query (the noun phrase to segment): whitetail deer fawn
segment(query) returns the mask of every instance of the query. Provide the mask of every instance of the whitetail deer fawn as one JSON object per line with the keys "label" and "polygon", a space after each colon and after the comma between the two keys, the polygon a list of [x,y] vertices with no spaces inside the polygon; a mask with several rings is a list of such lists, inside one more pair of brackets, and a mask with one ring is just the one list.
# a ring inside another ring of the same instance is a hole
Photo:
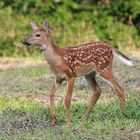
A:
{"label": "whitetail deer fawn", "polygon": [[120,59],[121,61],[130,66],[134,66],[131,60],[123,54],[117,50],[104,43],[98,42],[96,42],[85,44],[78,46],[64,48],[60,48],[54,44],[53,39],[51,35],[51,32],[50,27],[47,21],[45,21],[43,27],[39,27],[38,25],[31,21],[31,25],[33,30],[32,35],[27,38],[23,43],[23,44],[27,46],[32,45],[38,45],[42,46],[43,53],[49,64],[51,69],[55,75],[56,76],[56,80],[52,87],[50,91],[50,112],[52,120],[55,120],[56,114],[55,115],[54,104],[54,96],[56,92],[56,91],[64,80],[67,80],[67,92],[65,100],[66,112],[66,118],[68,128],[70,125],[70,108],[71,100],[75,78],[79,76],[84,76],[93,90],[93,94],[92,95],[91,100],[87,109],[86,114],[90,113],[93,107],[99,98],[101,94],[101,90],[97,83],[96,84],[95,76],[97,72],[101,77],[102,77],[111,83],[116,92],[121,104],[121,109],[124,109],[125,97],[123,89],[114,78],[112,71],[112,65],[113,55],[114,55]]}

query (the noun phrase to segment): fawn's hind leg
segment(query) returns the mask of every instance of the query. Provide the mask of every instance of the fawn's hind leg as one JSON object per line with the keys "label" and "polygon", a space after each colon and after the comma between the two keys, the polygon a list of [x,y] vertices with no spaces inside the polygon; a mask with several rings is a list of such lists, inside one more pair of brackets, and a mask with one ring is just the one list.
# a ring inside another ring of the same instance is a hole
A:
{"label": "fawn's hind leg", "polygon": [[122,113],[124,111],[125,99],[124,90],[123,89],[115,79],[113,75],[112,70],[109,70],[103,73],[100,73],[101,76],[106,80],[110,82],[115,90],[118,97],[120,101],[120,105]]}
{"label": "fawn's hind leg", "polygon": [[95,78],[96,74],[96,72],[93,72],[85,76],[86,79],[89,85],[93,91],[92,96],[90,102],[86,111],[86,115],[90,113],[91,112],[93,107],[99,98],[101,94],[101,90],[98,85]]}

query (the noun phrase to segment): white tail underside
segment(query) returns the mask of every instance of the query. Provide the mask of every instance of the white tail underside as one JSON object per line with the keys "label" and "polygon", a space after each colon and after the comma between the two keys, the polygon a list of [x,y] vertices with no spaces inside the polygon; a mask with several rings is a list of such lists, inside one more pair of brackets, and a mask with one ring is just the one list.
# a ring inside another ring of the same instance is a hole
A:
{"label": "white tail underside", "polygon": [[134,66],[133,62],[130,60],[126,58],[121,55],[116,51],[113,49],[113,55],[116,57],[125,64],[129,66]]}

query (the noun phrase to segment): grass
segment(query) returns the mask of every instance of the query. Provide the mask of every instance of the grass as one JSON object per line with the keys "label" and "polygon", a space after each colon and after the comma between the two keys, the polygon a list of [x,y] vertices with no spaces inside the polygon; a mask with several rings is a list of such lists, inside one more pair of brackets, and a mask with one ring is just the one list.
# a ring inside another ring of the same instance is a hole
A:
{"label": "grass", "polygon": [[19,75],[26,77],[32,77],[30,76],[35,77],[37,77],[38,76],[46,73],[49,74],[51,73],[50,69],[45,66],[39,66],[35,67],[31,66],[32,67],[22,68],[17,68],[17,69],[13,71],[14,70],[3,71],[0,73],[0,77],[4,77],[2,76],[7,77],[13,77]]}
{"label": "grass", "polygon": [[[72,118],[71,127],[69,131],[67,128],[65,119],[66,113],[63,101],[64,95],[66,91],[65,87],[65,83],[58,91],[56,95],[55,102],[55,107],[57,115],[57,120],[55,125],[52,125],[50,120],[49,105],[49,90],[51,86],[54,79],[50,74],[50,70],[42,65],[38,65],[36,66],[26,67],[14,69],[10,69],[0,72],[0,133],[0,139],[4,140],[19,139],[23,139],[27,140],[31,139],[42,140],[48,139],[55,140],[68,140],[70,139],[75,140],[104,139],[113,139],[117,140],[122,139],[139,139],[140,135],[140,99],[139,92],[134,89],[128,91],[126,98],[126,106],[125,115],[121,113],[116,95],[112,95],[111,93],[103,94],[97,103],[92,113],[88,116],[84,115],[87,107],[87,103],[90,97],[90,94],[88,94],[88,88],[81,88],[81,84],[79,88],[77,87],[75,88],[72,100],[71,112]],[[129,71],[124,73],[129,75]],[[128,76],[130,80],[132,76]]]}
{"label": "grass", "polygon": [[48,138],[52,137],[52,139],[57,139],[58,136],[60,139],[71,138],[81,139],[81,138],[85,139],[92,138],[101,138],[110,135],[113,139],[115,132],[119,138],[119,133],[125,132],[128,136],[134,131],[138,131],[140,128],[140,104],[138,103],[140,98],[139,96],[135,96],[135,98],[130,97],[127,101],[126,108],[126,116],[121,114],[117,100],[112,103],[96,104],[94,111],[89,116],[85,116],[84,113],[86,109],[86,104],[79,102],[73,103],[71,110],[72,116],[72,120],[70,132],[66,129],[65,114],[65,109],[63,104],[59,104],[56,108],[57,116],[57,121],[55,126],[51,126],[49,111],[49,106],[43,107],[38,104],[30,98],[18,97],[13,98],[9,100],[7,97],[0,97],[0,103],[1,113],[2,125],[5,129],[5,135],[9,136],[12,134],[16,137],[35,137]]}

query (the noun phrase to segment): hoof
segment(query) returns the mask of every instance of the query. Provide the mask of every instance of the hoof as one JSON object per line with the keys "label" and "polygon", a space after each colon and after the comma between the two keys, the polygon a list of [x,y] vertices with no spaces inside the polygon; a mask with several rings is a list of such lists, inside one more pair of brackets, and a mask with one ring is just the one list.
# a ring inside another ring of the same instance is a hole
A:
{"label": "hoof", "polygon": [[56,114],[51,114],[51,119],[52,121],[56,119]]}
{"label": "hoof", "polygon": [[90,116],[88,115],[92,112],[86,111],[85,114],[85,116]]}

